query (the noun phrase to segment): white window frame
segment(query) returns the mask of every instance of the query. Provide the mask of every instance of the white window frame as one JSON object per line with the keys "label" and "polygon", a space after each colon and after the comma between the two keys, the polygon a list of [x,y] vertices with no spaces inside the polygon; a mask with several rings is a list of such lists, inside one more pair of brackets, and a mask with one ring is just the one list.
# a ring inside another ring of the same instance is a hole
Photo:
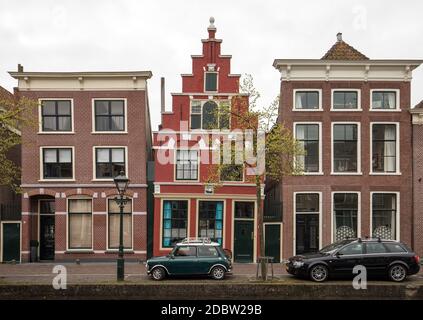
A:
{"label": "white window frame", "polygon": [[[331,89],[331,107],[330,111],[339,112],[357,112],[362,111],[361,100],[361,89],[343,88],[338,88],[334,89]],[[351,109],[338,109],[334,108],[334,93],[336,92],[356,92],[357,94],[357,108],[355,109],[349,108]]]}
{"label": "white window frame", "polygon": [[322,175],[324,174],[323,170],[322,157],[323,159],[322,152],[323,154],[322,141],[323,143],[322,134],[322,122],[293,122],[293,135],[295,140],[296,138],[296,125],[316,125],[317,123],[319,130],[319,171],[317,172],[302,172],[303,175]]}
{"label": "white window frame", "polygon": [[401,205],[400,198],[400,192],[396,191],[374,191],[370,192],[370,224],[369,222],[370,228],[370,232],[369,234],[371,238],[373,235],[372,230],[373,232],[373,194],[396,194],[396,198],[397,202],[396,205],[397,207],[395,221],[396,225],[395,236],[396,238],[393,240],[399,241],[400,239],[400,203]]}
{"label": "white window frame", "polygon": [[297,192],[293,192],[293,241],[293,255],[296,255],[296,214],[297,216],[296,209],[296,198],[297,194],[318,194],[319,196],[319,212],[317,213],[312,213],[317,215],[319,215],[319,251],[322,247],[322,238],[323,234],[322,232],[323,228],[322,223],[322,215],[323,217],[322,210],[323,205],[322,192],[320,191],[295,191]]}
{"label": "white window frame", "polygon": [[226,199],[222,198],[223,199],[215,198],[197,198],[196,201],[196,217],[195,236],[200,238],[199,233],[199,212],[200,208],[199,204],[201,201],[212,202],[222,202],[223,204],[223,213],[222,220],[223,224],[222,233],[222,248],[225,248],[227,242],[226,237],[226,211],[227,207],[226,203]]}
{"label": "white window frame", "polygon": [[[293,89],[293,100],[292,111],[301,112],[312,112],[323,111],[322,100],[322,89],[316,88],[295,88],[297,89]],[[296,93],[299,92],[308,92],[306,91],[318,92],[319,98],[318,96],[318,101],[319,105],[317,109],[300,109],[296,108]]]}
{"label": "white window frame", "polygon": [[[331,123],[331,175],[362,175],[361,164],[361,123],[359,122],[341,121],[335,121]],[[335,172],[334,169],[334,125],[345,125],[357,125],[357,172]]]}
{"label": "white window frame", "polygon": [[[174,166],[173,164],[174,170],[174,182],[188,182],[186,183],[199,182],[200,180],[200,176],[201,156],[201,150],[199,149],[195,149],[187,147],[185,148],[180,148],[174,149]],[[197,179],[195,180],[191,180],[177,179],[177,155],[178,151],[196,151],[197,153]]]}
{"label": "white window frame", "polygon": [[[92,106],[92,130],[91,134],[127,134],[128,132],[128,113],[127,102],[127,98],[114,98],[110,97],[112,98],[92,98],[91,102]],[[124,121],[125,129],[124,131],[96,131],[96,126],[95,105],[95,101],[114,101],[112,100],[117,100],[124,101],[124,111],[125,117]]]}
{"label": "white window frame", "polygon": [[[369,175],[401,175],[400,166],[400,123],[398,122],[370,122],[370,135],[369,133],[370,139],[370,170]],[[373,172],[373,165],[372,161],[373,153],[373,125],[375,124],[392,125],[392,124],[396,125],[396,172]]]}
{"label": "white window frame", "polygon": [[[38,117],[39,121],[38,130],[38,134],[61,134],[59,135],[66,134],[75,134],[74,117],[74,99],[72,98],[39,98],[38,101]],[[70,101],[71,109],[71,130],[69,131],[43,131],[42,114],[42,101]]]}
{"label": "white window frame", "polygon": [[[107,197],[106,200],[106,247],[107,252],[118,252],[119,248],[110,248],[109,245],[109,200],[110,200],[114,201],[114,197]],[[130,197],[126,197],[131,200],[131,219],[132,237],[131,244],[132,244],[131,248],[124,248],[124,252],[132,252],[134,249],[134,199]]]}
{"label": "white window frame", "polygon": [[[163,217],[164,201],[186,201],[187,203],[187,237],[190,237],[190,223],[191,199],[189,198],[161,198],[160,203],[160,229],[159,250],[162,251],[167,251],[169,252],[173,250],[173,247],[163,247]],[[198,221],[197,224],[198,226]]]}
{"label": "white window frame", "polygon": [[98,146],[93,146],[92,152],[93,162],[93,169],[92,167],[93,176],[92,181],[112,181],[115,179],[111,178],[97,178],[96,173],[96,149],[124,149],[125,159],[125,173],[128,178],[129,176],[129,169],[128,162],[129,164],[128,157],[128,147],[126,146],[112,146],[100,145],[102,146],[96,145]]}
{"label": "white window frame", "polygon": [[[39,157],[40,173],[39,182],[44,182],[48,181],[53,182],[62,182],[75,181],[75,175],[76,177],[75,168],[75,147],[73,146],[40,146],[39,149]],[[44,178],[44,167],[43,150],[45,149],[71,149],[72,151],[72,178],[65,179],[59,178],[55,178],[47,179],[49,178]]]}
{"label": "white window frame", "polygon": [[[212,96],[207,99],[199,99],[191,98],[190,100],[189,115],[189,119],[188,123],[189,127],[189,131],[199,132],[197,131],[204,132],[211,131],[216,129],[204,129],[202,128],[203,122],[203,107],[206,102],[211,101],[215,102],[218,106],[219,109],[222,102],[227,102],[230,108],[232,107],[230,98],[226,99],[218,100],[212,99]],[[196,101],[200,102],[201,106],[200,120],[201,128],[193,129],[191,129],[191,125],[192,105],[192,101]],[[225,130],[229,130],[233,127],[231,122],[232,118],[230,114],[229,115],[229,129],[217,129],[223,131]],[[218,127],[220,127],[220,115],[217,120],[218,120]]]}
{"label": "white window frame", "polygon": [[[370,106],[369,110],[373,112],[401,112],[400,103],[400,89],[390,88],[386,88],[380,89],[374,88],[370,90],[370,97],[369,102]],[[375,109],[372,104],[373,102],[373,94],[375,91],[378,92],[396,92],[396,108],[394,109]]]}
{"label": "white window frame", "polygon": [[[94,200],[92,197],[84,196],[79,196],[73,197],[73,196],[66,199],[66,251],[69,252],[93,252],[94,250]],[[91,207],[92,231],[91,248],[77,249],[79,248],[70,248],[69,245],[69,226],[70,228],[69,221],[69,201],[72,200],[91,200]]]}
{"label": "white window frame", "polygon": [[[204,86],[203,86],[205,94],[206,93],[215,93],[219,91],[219,72],[217,71],[204,71]],[[216,90],[214,91],[207,91],[206,88],[206,74],[208,74],[209,73],[213,73],[217,75],[216,78]]]}
{"label": "white window frame", "polygon": [[342,194],[357,194],[358,196],[358,200],[357,198],[358,203],[357,212],[357,228],[356,233],[357,231],[357,237],[360,238],[361,236],[361,192],[359,191],[332,191],[331,194],[331,240],[332,244],[335,240],[334,239],[334,210],[335,209],[334,202],[334,195],[339,193]]}

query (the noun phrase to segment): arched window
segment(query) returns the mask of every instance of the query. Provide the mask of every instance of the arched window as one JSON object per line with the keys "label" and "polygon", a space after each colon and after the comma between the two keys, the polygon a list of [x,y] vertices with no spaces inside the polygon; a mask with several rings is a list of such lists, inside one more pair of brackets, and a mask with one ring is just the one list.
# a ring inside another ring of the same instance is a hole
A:
{"label": "arched window", "polygon": [[203,106],[203,114],[202,125],[203,129],[213,129],[218,128],[218,105],[213,101],[207,101]]}

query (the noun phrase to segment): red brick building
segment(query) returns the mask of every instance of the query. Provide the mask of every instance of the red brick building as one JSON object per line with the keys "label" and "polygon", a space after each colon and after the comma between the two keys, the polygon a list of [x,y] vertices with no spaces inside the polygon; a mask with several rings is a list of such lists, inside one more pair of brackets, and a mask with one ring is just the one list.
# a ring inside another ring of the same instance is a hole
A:
{"label": "red brick building", "polygon": [[282,202],[283,220],[283,257],[314,251],[334,241],[348,237],[362,237],[369,236],[401,240],[413,246],[413,177],[412,128],[410,116],[410,85],[413,72],[423,61],[407,60],[371,60],[342,40],[342,34],[337,34],[337,41],[322,59],[276,59],[273,66],[281,73],[281,95],[279,120],[292,129],[296,138],[304,147],[306,154],[299,159],[305,172],[302,176],[285,177],[279,187],[278,198]]}
{"label": "red brick building", "polygon": [[38,120],[38,126],[29,126],[22,129],[22,261],[84,259],[88,260],[115,259],[118,247],[119,221],[118,208],[113,199],[117,192],[112,178],[123,169],[130,180],[127,194],[132,198],[125,207],[124,226],[124,244],[127,258],[145,259],[147,238],[146,233],[147,192],[146,169],[151,147],[151,134],[147,90],[147,80],[153,75],[148,71],[126,72],[26,72],[20,67],[17,72],[9,72],[19,82],[15,94],[40,101],[38,109],[33,111],[33,117]]}
{"label": "red brick building", "polygon": [[[211,18],[211,24],[208,28],[208,38],[202,40],[203,47],[202,54],[192,56],[192,73],[182,75],[182,93],[172,93],[172,111],[166,111],[162,105],[162,121],[158,132],[154,134],[155,163],[154,214],[154,256],[168,253],[175,243],[187,237],[207,237],[222,244],[223,248],[227,248],[233,251],[235,261],[246,262],[256,261],[257,253],[256,229],[257,227],[255,197],[256,189],[254,183],[250,182],[244,168],[240,168],[238,177],[229,181],[221,175],[219,186],[207,183],[210,173],[210,164],[203,158],[209,158],[211,152],[207,135],[214,130],[231,139],[231,131],[237,128],[233,115],[225,119],[218,111],[222,107],[238,108],[241,104],[236,104],[234,97],[241,96],[241,100],[248,101],[248,97],[239,93],[239,75],[231,73],[231,56],[221,54],[221,40],[215,38],[216,29]],[[162,158],[166,155],[169,161],[165,163]]]}
{"label": "red brick building", "polygon": [[413,172],[413,225],[413,237],[414,249],[418,255],[423,255],[423,180],[423,162],[420,160],[423,159],[423,101],[410,110],[412,118],[413,151],[412,157],[413,159],[413,164],[412,168]]}

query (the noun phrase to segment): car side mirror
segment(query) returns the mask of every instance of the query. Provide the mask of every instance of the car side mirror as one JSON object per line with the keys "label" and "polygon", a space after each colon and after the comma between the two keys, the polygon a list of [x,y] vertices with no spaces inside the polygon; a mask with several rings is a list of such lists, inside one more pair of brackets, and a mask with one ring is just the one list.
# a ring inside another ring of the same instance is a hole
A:
{"label": "car side mirror", "polygon": [[338,258],[340,258],[343,254],[339,252],[338,252],[334,255]]}
{"label": "car side mirror", "polygon": [[169,256],[172,260],[173,259],[175,258],[174,254],[170,253],[172,254],[169,254]]}

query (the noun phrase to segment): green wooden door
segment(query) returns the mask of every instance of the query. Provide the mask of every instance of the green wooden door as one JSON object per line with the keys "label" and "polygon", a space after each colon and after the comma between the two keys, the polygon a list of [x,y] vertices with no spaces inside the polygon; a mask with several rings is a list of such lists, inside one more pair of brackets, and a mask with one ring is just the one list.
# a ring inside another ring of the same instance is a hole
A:
{"label": "green wooden door", "polygon": [[240,221],[235,220],[234,241],[234,262],[253,262],[254,230],[254,221],[248,221],[238,220]]}
{"label": "green wooden door", "polygon": [[20,240],[20,223],[3,223],[2,246],[2,262],[9,262],[13,260],[20,263],[20,249],[21,245]]}
{"label": "green wooden door", "polygon": [[274,262],[280,262],[280,251],[281,247],[280,230],[281,227],[280,224],[269,224],[265,225],[265,255],[268,256],[274,257]]}

